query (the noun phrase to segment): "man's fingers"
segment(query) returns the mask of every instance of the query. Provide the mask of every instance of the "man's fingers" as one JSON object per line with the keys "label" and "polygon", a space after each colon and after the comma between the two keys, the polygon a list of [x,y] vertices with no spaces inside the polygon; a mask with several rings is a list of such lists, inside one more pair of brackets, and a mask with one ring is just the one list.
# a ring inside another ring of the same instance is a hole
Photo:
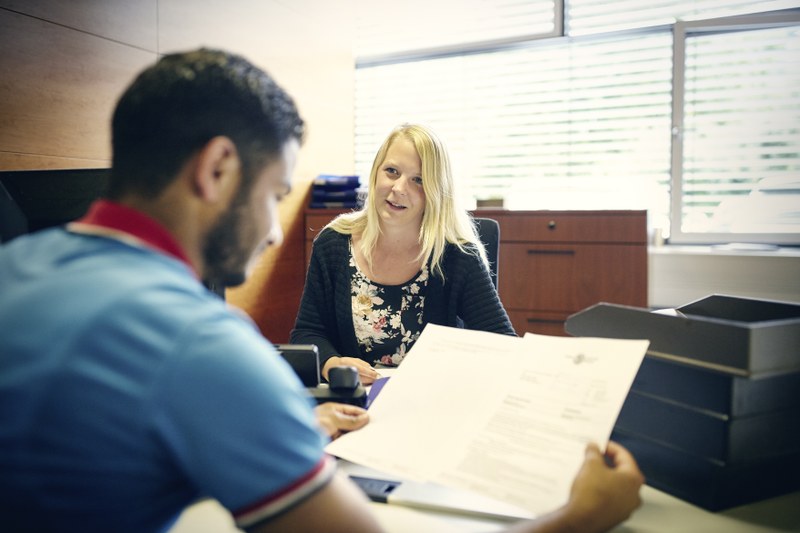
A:
{"label": "man's fingers", "polygon": [[337,425],[340,430],[351,431],[363,427],[368,421],[368,414],[366,413],[355,414],[339,413],[336,414],[337,420]]}
{"label": "man's fingers", "polygon": [[592,460],[603,460],[603,454],[597,444],[593,442],[587,444],[585,451],[585,458],[587,461]]}
{"label": "man's fingers", "polygon": [[635,459],[631,453],[626,448],[615,442],[609,441],[605,454],[614,466],[622,468],[632,468],[638,470],[638,467]]}
{"label": "man's fingers", "polygon": [[340,404],[337,403],[336,406],[337,411],[347,415],[353,416],[366,415],[367,411],[364,409],[355,405],[345,404],[344,403]]}

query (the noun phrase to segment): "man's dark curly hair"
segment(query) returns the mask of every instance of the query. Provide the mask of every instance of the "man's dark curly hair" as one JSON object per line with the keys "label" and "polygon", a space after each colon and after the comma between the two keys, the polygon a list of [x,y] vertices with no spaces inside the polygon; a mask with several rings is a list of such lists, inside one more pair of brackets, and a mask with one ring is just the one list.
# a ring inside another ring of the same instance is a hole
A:
{"label": "man's dark curly hair", "polygon": [[152,198],[158,195],[175,177],[186,161],[215,136],[227,136],[235,143],[242,165],[243,187],[248,187],[255,173],[280,154],[285,143],[293,138],[302,141],[304,124],[291,97],[273,81],[269,75],[240,56],[216,50],[202,49],[194,51],[166,55],[153,66],[143,71],[120,98],[112,119],[113,151],[112,175],[107,196],[115,200],[129,192]]}

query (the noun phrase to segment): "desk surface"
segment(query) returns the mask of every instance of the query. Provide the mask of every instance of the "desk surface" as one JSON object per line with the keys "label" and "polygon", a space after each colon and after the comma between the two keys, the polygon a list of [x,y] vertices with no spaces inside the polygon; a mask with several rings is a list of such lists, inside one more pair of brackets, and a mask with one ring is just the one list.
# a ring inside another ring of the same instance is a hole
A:
{"label": "desk surface", "polygon": [[[613,530],[614,533],[762,533],[800,532],[800,491],[716,513],[710,512],[646,485],[641,490],[643,504],[630,519]],[[371,509],[385,530],[390,533],[405,533],[412,531],[419,533],[487,533],[501,531],[511,522],[498,519],[489,519],[437,511],[415,509],[394,505],[370,503]],[[215,501],[207,500],[189,507],[169,533],[231,533],[239,531],[235,526],[228,512]],[[379,370],[383,376],[390,377],[396,369],[387,368]]]}
{"label": "desk surface", "polygon": [[[626,522],[613,530],[617,533],[668,533],[672,532],[713,533],[768,533],[800,531],[800,491],[790,494],[717,513],[711,513],[648,486],[642,488],[643,506]],[[476,518],[439,512],[418,510],[394,505],[371,503],[371,508],[386,531],[391,533],[424,532],[446,533],[450,532],[471,533],[501,531],[509,522]],[[237,531],[229,514],[215,501],[207,500],[189,507],[169,533],[231,533]]]}

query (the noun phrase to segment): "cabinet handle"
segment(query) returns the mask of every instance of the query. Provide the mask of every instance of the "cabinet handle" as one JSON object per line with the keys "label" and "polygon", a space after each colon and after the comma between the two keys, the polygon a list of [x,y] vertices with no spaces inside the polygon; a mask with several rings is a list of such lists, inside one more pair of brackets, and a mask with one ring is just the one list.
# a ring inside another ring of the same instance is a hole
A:
{"label": "cabinet handle", "polygon": [[528,249],[527,252],[528,255],[574,255],[576,251],[572,250],[552,250],[532,249]]}
{"label": "cabinet handle", "polygon": [[530,323],[547,323],[560,324],[564,323],[564,320],[550,319],[531,318],[527,318],[527,322]]}

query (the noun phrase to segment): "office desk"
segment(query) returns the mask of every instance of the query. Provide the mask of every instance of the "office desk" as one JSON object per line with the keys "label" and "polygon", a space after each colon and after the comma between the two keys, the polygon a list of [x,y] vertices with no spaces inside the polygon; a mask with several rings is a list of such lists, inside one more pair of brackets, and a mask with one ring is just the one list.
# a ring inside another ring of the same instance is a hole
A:
{"label": "office desk", "polygon": [[[645,485],[642,490],[643,504],[630,520],[614,529],[614,533],[770,533],[800,531],[800,491],[790,494],[717,513],[711,513]],[[438,533],[486,533],[500,531],[509,523],[499,520],[482,519],[433,511],[425,511],[397,506],[375,503],[370,503],[370,507],[386,531],[393,533],[405,533],[412,531],[419,533],[433,532]],[[169,533],[231,533],[237,531],[229,514],[215,501],[207,500],[189,507]]]}

